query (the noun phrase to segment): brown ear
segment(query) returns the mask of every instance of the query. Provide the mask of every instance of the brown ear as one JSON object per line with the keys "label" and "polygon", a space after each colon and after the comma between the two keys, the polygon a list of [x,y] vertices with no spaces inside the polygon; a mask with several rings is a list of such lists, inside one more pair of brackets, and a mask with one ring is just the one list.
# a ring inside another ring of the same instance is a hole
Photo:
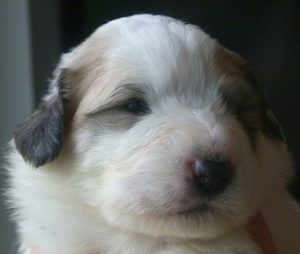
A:
{"label": "brown ear", "polygon": [[284,134],[283,130],[280,124],[272,112],[268,109],[266,109],[265,116],[265,118],[263,126],[263,133],[270,138],[276,139],[286,143],[286,138]]}
{"label": "brown ear", "polygon": [[235,115],[247,132],[253,147],[255,147],[257,132],[260,127],[263,134],[272,139],[285,142],[285,138],[281,126],[269,109],[266,102],[265,97],[259,86],[252,69],[248,63],[240,56],[236,53],[221,47],[216,56],[217,58],[218,67],[225,73],[230,75],[229,76],[233,78],[226,84],[219,89],[222,98],[227,105],[227,109]]}
{"label": "brown ear", "polygon": [[62,147],[63,143],[65,107],[65,102],[62,91],[62,87],[64,70],[57,69],[50,93],[41,104],[36,111],[31,114],[24,122],[17,127],[14,136],[15,145],[18,151],[26,161],[37,167],[41,166],[51,161],[57,157]]}

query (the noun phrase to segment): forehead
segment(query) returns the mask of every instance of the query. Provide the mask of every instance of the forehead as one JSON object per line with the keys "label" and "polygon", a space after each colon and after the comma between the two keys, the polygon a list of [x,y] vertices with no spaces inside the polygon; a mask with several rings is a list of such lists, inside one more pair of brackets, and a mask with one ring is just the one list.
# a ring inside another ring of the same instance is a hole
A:
{"label": "forehead", "polygon": [[[134,84],[150,90],[152,94],[162,96],[176,93],[176,95],[189,93],[189,95],[197,94],[204,98],[206,94],[211,94],[217,89],[211,89],[213,85],[215,88],[223,81],[224,77],[228,78],[227,74],[225,75],[220,67],[219,54],[221,47],[216,41],[212,39],[200,29],[194,25],[184,24],[183,22],[164,17],[156,17],[144,15],[146,17],[141,16],[121,19],[109,23],[101,27],[95,33],[88,41],[88,44],[93,46],[94,51],[89,53],[94,55],[101,54],[101,57],[96,58],[97,69],[101,65],[101,71],[97,72],[94,71],[95,65],[91,65],[86,69],[87,75],[94,72],[93,85],[90,86],[85,95],[81,104],[91,107],[95,107],[111,95],[119,87],[125,84]],[[106,47],[101,46],[106,42]]]}
{"label": "forehead", "polygon": [[108,70],[117,70],[121,83],[126,82],[134,82],[148,84],[158,93],[170,87],[174,88],[198,86],[205,82],[209,76],[210,66],[215,59],[217,43],[209,37],[198,28],[192,25],[187,25],[179,21],[164,19],[154,22],[150,22],[142,20],[131,20],[120,25],[118,34],[114,46],[105,52],[104,61]]}

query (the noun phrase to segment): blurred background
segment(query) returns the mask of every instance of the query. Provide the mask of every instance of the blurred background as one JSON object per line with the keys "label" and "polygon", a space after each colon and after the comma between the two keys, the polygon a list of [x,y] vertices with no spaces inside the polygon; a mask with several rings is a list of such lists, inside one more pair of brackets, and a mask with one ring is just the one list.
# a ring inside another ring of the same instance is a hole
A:
{"label": "blurred background", "polygon": [[[300,107],[300,7],[300,0],[265,1],[245,0],[200,0],[196,1],[182,0],[171,1],[109,0],[72,0],[0,0],[0,155],[6,152],[5,144],[11,139],[14,127],[18,123],[36,107],[41,97],[47,91],[47,83],[60,54],[75,46],[90,34],[100,25],[113,19],[138,13],[148,13],[169,15],[200,26],[208,33],[230,49],[236,51],[250,62],[263,89],[268,96],[268,103],[282,125],[287,137],[288,143],[295,160],[297,179],[289,186],[293,195],[300,200]],[[0,253],[7,254],[16,254],[14,230],[8,218],[8,211],[4,207],[2,194],[0,204]],[[6,189],[4,170],[0,170],[0,182],[1,194]]]}

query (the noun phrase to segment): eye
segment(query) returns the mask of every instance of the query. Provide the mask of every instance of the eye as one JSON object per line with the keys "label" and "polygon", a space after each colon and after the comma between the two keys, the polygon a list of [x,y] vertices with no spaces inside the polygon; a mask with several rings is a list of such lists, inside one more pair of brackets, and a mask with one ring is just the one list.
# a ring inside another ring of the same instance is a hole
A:
{"label": "eye", "polygon": [[148,113],[150,111],[149,107],[145,101],[141,99],[133,99],[129,101],[128,102],[128,103],[124,105],[127,111],[133,114],[139,114]]}

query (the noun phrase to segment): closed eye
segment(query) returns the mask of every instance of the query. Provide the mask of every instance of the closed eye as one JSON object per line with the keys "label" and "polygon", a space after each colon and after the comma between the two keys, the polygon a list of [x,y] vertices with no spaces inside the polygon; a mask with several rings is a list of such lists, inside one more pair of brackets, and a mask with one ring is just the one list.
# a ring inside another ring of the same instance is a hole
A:
{"label": "closed eye", "polygon": [[124,101],[115,102],[111,102],[102,106],[91,112],[86,115],[89,117],[94,117],[98,115],[100,115],[106,112],[111,112],[112,114],[117,112],[127,114],[125,113],[130,114],[133,116],[137,116],[146,115],[144,114],[150,113],[150,109],[149,104],[142,98],[137,98],[131,98]]}
{"label": "closed eye", "polygon": [[148,103],[144,100],[140,98],[135,98],[128,100],[125,104],[121,106],[123,109],[132,114],[137,115],[146,114],[150,112],[150,109]]}
{"label": "closed eye", "polygon": [[129,114],[132,116],[140,116],[145,114],[150,113],[149,100],[150,100],[146,95],[145,86],[143,90],[140,85],[128,84],[124,84],[114,91],[109,100],[104,104],[100,106],[91,112],[86,115],[90,117],[100,115],[106,112],[117,113]]}

